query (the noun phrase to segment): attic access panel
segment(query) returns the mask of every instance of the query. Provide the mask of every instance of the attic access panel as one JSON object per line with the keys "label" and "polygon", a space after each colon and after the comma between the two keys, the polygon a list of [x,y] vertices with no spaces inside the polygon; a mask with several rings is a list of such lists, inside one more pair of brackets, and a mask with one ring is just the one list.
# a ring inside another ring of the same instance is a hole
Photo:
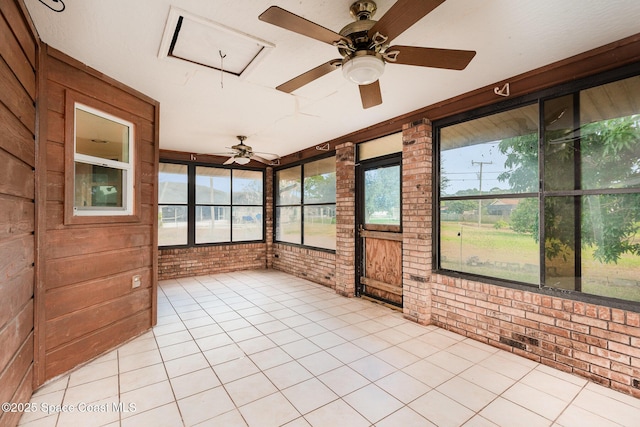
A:
{"label": "attic access panel", "polygon": [[170,57],[204,66],[240,77],[244,75],[258,63],[275,45],[203,17],[196,16],[186,11],[171,7],[167,21],[159,54],[160,57]]}

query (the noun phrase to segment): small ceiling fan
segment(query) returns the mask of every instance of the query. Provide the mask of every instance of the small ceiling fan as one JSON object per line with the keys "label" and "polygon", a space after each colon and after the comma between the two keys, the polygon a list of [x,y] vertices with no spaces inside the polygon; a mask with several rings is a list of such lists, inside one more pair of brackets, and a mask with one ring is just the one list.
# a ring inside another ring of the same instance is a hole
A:
{"label": "small ceiling fan", "polygon": [[382,75],[386,63],[391,63],[456,70],[464,70],[475,55],[476,51],[404,46],[398,45],[390,46],[390,42],[446,0],[399,0],[377,21],[371,19],[377,9],[375,2],[368,0],[359,0],[351,5],[350,12],[355,21],[349,24],[337,33],[274,5],[258,16],[260,20],[320,41],[336,46],[342,58],[331,60],[280,85],[275,89],[289,93],[341,67],[346,78],[359,85],[363,108],[369,108],[383,103],[378,79]]}
{"label": "small ceiling fan", "polygon": [[[269,165],[276,163],[280,158],[277,154],[254,152],[251,146],[245,145],[244,142],[247,138],[246,136],[236,136],[240,143],[227,148],[233,151],[222,153],[217,153],[213,155],[227,155],[231,157],[222,164],[227,165],[235,163],[242,165],[248,164],[252,159]],[[263,156],[272,158],[268,159]],[[256,155],[260,154],[264,156]]]}

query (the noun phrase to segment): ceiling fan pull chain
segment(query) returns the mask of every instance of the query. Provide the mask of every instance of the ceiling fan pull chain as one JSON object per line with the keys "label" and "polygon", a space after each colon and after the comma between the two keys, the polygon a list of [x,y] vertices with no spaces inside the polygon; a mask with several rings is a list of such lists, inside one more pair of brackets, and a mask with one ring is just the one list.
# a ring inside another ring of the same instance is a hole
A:
{"label": "ceiling fan pull chain", "polygon": [[221,87],[223,90],[224,86],[223,84],[224,66],[224,58],[228,55],[224,54],[223,54],[221,50],[219,50],[219,53],[221,60],[220,59],[221,65],[220,69],[221,71]]}

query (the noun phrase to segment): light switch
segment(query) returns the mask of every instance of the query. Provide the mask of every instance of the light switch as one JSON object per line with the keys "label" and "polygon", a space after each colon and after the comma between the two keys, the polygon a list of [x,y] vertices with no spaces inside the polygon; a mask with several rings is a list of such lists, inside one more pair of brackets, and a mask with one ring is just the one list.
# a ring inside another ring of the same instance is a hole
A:
{"label": "light switch", "polygon": [[141,276],[139,275],[134,275],[132,278],[132,289],[140,287],[141,283]]}

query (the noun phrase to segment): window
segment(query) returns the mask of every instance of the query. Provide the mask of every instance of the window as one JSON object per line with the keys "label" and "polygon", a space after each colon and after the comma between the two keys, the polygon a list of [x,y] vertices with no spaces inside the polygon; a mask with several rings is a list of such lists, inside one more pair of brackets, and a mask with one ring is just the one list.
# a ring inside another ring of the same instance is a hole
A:
{"label": "window", "polygon": [[588,88],[579,88],[559,96],[540,98],[533,103],[462,122],[436,124],[439,153],[439,197],[437,262],[439,269],[631,301],[640,301],[640,107],[640,75]]}
{"label": "window", "polygon": [[160,246],[200,245],[221,243],[259,241],[264,239],[264,202],[263,171],[255,170],[233,169],[190,164],[178,164],[161,162],[159,178],[159,227],[158,238]]}
{"label": "window", "polygon": [[74,191],[74,215],[131,215],[133,206],[133,124],[76,102],[75,109]]}
{"label": "window", "polygon": [[371,230],[377,227],[382,230],[389,231],[400,231],[401,207],[401,167],[397,164],[368,167],[364,172],[364,224]]}
{"label": "window", "polygon": [[159,223],[158,237],[159,245],[163,246],[186,245],[188,240],[188,166],[180,164],[160,163],[158,184],[159,192],[158,198],[159,210],[158,225]]}
{"label": "window", "polygon": [[336,215],[335,194],[336,186],[335,157],[328,157],[323,159],[276,171],[275,183],[276,189],[275,201],[276,219],[275,241],[285,242],[326,249],[335,250]]}

